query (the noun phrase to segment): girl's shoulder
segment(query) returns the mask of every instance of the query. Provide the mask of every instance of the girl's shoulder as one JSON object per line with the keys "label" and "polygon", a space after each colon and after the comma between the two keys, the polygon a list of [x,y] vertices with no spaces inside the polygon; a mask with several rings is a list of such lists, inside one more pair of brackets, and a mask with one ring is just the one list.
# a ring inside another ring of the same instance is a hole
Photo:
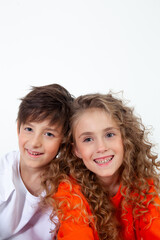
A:
{"label": "girl's shoulder", "polygon": [[145,204],[147,207],[148,211],[141,216],[138,222],[138,228],[140,232],[140,234],[143,238],[144,239],[148,240],[153,239],[157,240],[160,239],[160,197],[158,193],[157,193],[155,189],[154,182],[151,178],[150,180],[149,178],[148,183],[150,187],[148,194],[146,195]]}
{"label": "girl's shoulder", "polygon": [[59,185],[58,189],[56,193],[53,197],[56,202],[57,204],[58,202],[58,207],[63,216],[65,216],[65,218],[70,218],[74,216],[74,219],[78,220],[78,222],[85,222],[85,219],[88,219],[88,216],[92,215],[91,214],[90,206],[89,205],[83,194],[82,194],[80,185],[78,185],[72,178],[68,178],[70,179],[65,180],[59,184]]}
{"label": "girl's shoulder", "polygon": [[54,194],[54,199],[58,200],[58,202],[61,202],[61,208],[70,209],[70,208],[75,209],[84,209],[88,212],[89,216],[91,214],[91,210],[89,204],[83,194],[81,190],[81,186],[76,182],[76,180],[71,177],[66,180],[64,180],[59,184],[58,189],[55,195]]}
{"label": "girl's shoulder", "polygon": [[61,236],[63,236],[63,239],[89,239],[94,240],[92,239],[99,240],[98,235],[94,227],[94,223],[90,208],[88,203],[81,191],[81,188],[79,184],[72,178],[68,178],[68,179],[60,183],[58,189],[57,193],[54,196],[55,200],[59,202],[59,215],[58,215],[61,223],[60,228],[58,234],[58,239],[61,239]]}
{"label": "girl's shoulder", "polygon": [[75,202],[80,203],[82,198],[85,200],[85,199],[81,191],[81,189],[80,185],[76,183],[76,182],[73,178],[69,178],[65,180],[64,180],[59,184],[58,189],[55,195],[53,196],[57,199],[66,200],[64,201],[68,200],[72,200],[70,201]]}

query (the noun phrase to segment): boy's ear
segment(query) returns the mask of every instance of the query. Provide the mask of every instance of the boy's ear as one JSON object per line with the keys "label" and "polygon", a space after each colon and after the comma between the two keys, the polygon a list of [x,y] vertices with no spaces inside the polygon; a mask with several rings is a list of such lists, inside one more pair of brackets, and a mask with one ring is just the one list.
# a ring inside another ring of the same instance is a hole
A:
{"label": "boy's ear", "polygon": [[17,119],[17,135],[19,135],[20,129],[19,123]]}
{"label": "boy's ear", "polygon": [[75,144],[73,142],[73,154],[77,156],[79,158],[81,158],[81,155],[77,148]]}

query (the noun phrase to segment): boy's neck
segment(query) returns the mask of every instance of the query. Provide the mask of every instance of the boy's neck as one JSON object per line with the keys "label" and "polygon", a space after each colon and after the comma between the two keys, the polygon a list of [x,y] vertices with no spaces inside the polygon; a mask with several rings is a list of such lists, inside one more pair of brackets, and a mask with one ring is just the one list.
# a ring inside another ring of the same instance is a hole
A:
{"label": "boy's neck", "polygon": [[42,170],[38,169],[28,168],[20,164],[20,174],[23,182],[27,189],[31,194],[35,196],[39,196],[40,195],[42,191],[41,182],[41,178]]}

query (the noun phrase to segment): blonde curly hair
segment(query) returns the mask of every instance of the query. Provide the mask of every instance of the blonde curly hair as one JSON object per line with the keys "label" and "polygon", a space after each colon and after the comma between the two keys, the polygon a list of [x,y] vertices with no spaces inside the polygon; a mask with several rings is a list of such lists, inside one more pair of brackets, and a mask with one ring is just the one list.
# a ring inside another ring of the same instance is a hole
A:
{"label": "blonde curly hair", "polygon": [[[93,215],[95,226],[99,236],[99,239],[104,240],[108,239],[113,240],[121,239],[121,229],[115,214],[116,210],[113,205],[109,193],[103,187],[94,173],[87,169],[82,160],[73,154],[74,130],[76,123],[82,113],[89,109],[94,108],[101,109],[110,115],[116,123],[120,130],[124,147],[124,159],[119,171],[121,186],[121,194],[123,195],[124,199],[122,203],[122,207],[125,211],[125,204],[128,203],[132,205],[134,220],[148,211],[147,207],[145,203],[147,194],[151,195],[152,197],[150,202],[155,202],[153,200],[157,193],[160,194],[160,183],[158,170],[160,166],[157,155],[152,152],[153,144],[149,141],[147,130],[142,123],[141,118],[135,116],[133,108],[128,107],[126,103],[112,94],[113,93],[103,94],[98,93],[96,94],[89,94],[80,96],[74,100],[72,108],[72,115],[70,121],[70,130],[67,141],[62,150],[59,157],[49,165],[45,175],[43,177],[43,185],[47,193],[45,200],[45,203],[54,205],[54,209],[51,219],[55,214],[59,215],[60,209],[60,204],[52,197],[57,190],[59,183],[63,181],[69,181],[71,186],[72,184],[68,176],[72,176],[81,187],[82,192],[89,204]],[[149,193],[150,186],[149,179],[152,179],[155,188],[155,192]]]}

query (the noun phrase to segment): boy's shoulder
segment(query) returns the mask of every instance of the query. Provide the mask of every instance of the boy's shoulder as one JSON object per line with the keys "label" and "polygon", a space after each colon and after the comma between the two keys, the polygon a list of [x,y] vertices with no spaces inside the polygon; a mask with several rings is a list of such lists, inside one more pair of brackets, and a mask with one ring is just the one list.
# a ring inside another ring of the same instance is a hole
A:
{"label": "boy's shoulder", "polygon": [[0,174],[2,171],[2,174],[4,170],[7,169],[13,168],[14,165],[18,165],[19,163],[20,155],[19,151],[11,151],[13,152],[9,152],[5,154],[6,155],[0,157]]}
{"label": "boy's shoulder", "polygon": [[18,151],[14,151],[6,154],[2,157],[0,159],[0,180],[1,178],[0,185],[0,203],[6,200],[12,191],[14,191],[15,188],[14,183],[14,181],[16,175],[18,179],[19,158],[19,156],[20,156]]}

